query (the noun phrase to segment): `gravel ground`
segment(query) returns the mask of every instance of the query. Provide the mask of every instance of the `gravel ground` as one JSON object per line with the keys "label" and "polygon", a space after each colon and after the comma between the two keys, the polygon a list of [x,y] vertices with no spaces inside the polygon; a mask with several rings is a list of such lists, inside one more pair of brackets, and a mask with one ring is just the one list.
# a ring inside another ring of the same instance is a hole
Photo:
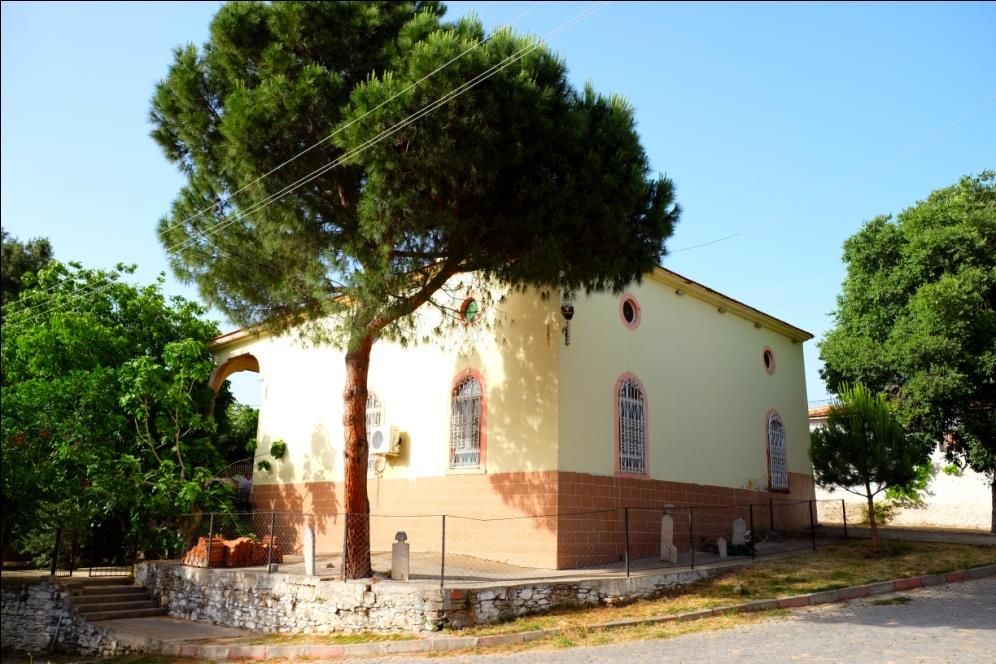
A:
{"label": "gravel ground", "polygon": [[[638,641],[598,647],[581,647],[558,650],[534,650],[512,655],[487,655],[431,658],[446,664],[466,664],[488,662],[496,664],[582,664],[598,662],[624,662],[628,664],[668,662],[777,662],[802,660],[808,662],[969,662],[996,663],[996,577],[796,610],[786,617],[771,619],[722,631],[696,633],[663,640]],[[426,664],[426,658],[391,657],[351,661]],[[880,604],[884,600],[898,597],[910,598],[908,603]]]}

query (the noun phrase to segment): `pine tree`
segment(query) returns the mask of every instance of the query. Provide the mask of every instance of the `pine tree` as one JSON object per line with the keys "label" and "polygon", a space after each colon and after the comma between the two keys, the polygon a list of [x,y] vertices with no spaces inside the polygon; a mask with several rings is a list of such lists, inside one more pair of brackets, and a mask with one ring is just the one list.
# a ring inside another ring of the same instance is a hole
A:
{"label": "pine tree", "polygon": [[[282,329],[320,319],[337,321],[331,339],[345,348],[345,512],[367,516],[365,407],[370,350],[378,338],[411,339],[413,311],[438,304],[433,298],[453,276],[468,272],[515,287],[535,286],[572,291],[622,288],[658,265],[679,214],[670,180],[650,176],[647,157],[637,135],[632,109],[623,99],[571,87],[564,62],[534,40],[503,31],[486,38],[480,22],[472,17],[444,25],[439,3],[291,3],[225,5],[214,19],[208,44],[179,48],[167,78],[158,85],[153,101],[154,137],[188,178],[170,213],[159,224],[164,245],[183,247],[173,255],[173,269],[238,323]],[[367,522],[363,516],[349,520],[348,573],[361,577],[370,570]],[[398,127],[399,122],[495,66],[494,75],[412,123]],[[345,162],[252,213],[241,215],[338,157]],[[321,140],[323,145],[256,182],[297,153]],[[384,130],[393,131],[384,140],[368,144]]]}

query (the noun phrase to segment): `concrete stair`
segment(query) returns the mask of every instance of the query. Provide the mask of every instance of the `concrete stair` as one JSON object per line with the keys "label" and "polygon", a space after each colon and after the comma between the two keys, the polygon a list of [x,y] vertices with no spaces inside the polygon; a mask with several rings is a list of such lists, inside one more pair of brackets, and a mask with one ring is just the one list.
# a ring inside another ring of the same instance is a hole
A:
{"label": "concrete stair", "polygon": [[100,621],[165,615],[168,611],[154,600],[146,587],[134,585],[132,578],[115,578],[111,579],[79,579],[65,584],[67,589],[69,602],[76,613],[88,621]]}

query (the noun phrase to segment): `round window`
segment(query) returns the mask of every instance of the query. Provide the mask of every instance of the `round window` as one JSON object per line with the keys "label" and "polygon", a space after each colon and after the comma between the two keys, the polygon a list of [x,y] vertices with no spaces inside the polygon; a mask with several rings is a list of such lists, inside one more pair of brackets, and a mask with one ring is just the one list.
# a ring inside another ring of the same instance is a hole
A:
{"label": "round window", "polygon": [[623,304],[623,317],[626,322],[631,324],[635,322],[636,318],[636,311],[632,301],[627,300]]}
{"label": "round window", "polygon": [[480,312],[480,306],[476,299],[472,298],[467,298],[460,307],[460,318],[466,323],[472,323],[478,316]]}
{"label": "round window", "polygon": [[641,314],[640,307],[636,299],[630,293],[623,296],[620,305],[620,315],[624,324],[630,329],[636,329],[640,323]]}
{"label": "round window", "polygon": [[773,374],[775,370],[775,358],[773,352],[770,348],[765,348],[763,352],[763,361],[765,369],[769,375]]}

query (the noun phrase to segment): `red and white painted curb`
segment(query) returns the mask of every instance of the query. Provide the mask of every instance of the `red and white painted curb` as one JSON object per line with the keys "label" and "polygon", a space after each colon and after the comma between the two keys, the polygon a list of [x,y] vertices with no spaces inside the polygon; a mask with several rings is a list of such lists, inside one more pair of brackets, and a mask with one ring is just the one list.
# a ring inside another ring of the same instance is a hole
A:
{"label": "red and white painted curb", "polygon": [[[425,639],[374,642],[336,645],[210,645],[163,643],[158,650],[164,654],[219,661],[279,659],[324,659],[405,653],[420,653],[519,644],[545,638],[560,633],[561,629],[544,629],[525,632],[474,637],[458,637],[436,636]],[[588,629],[608,629],[641,625],[698,620],[718,615],[810,606],[843,601],[923,587],[941,585],[996,575],[996,564],[943,574],[919,576],[813,593],[725,606],[686,613],[647,618],[633,619],[590,625]]]}

